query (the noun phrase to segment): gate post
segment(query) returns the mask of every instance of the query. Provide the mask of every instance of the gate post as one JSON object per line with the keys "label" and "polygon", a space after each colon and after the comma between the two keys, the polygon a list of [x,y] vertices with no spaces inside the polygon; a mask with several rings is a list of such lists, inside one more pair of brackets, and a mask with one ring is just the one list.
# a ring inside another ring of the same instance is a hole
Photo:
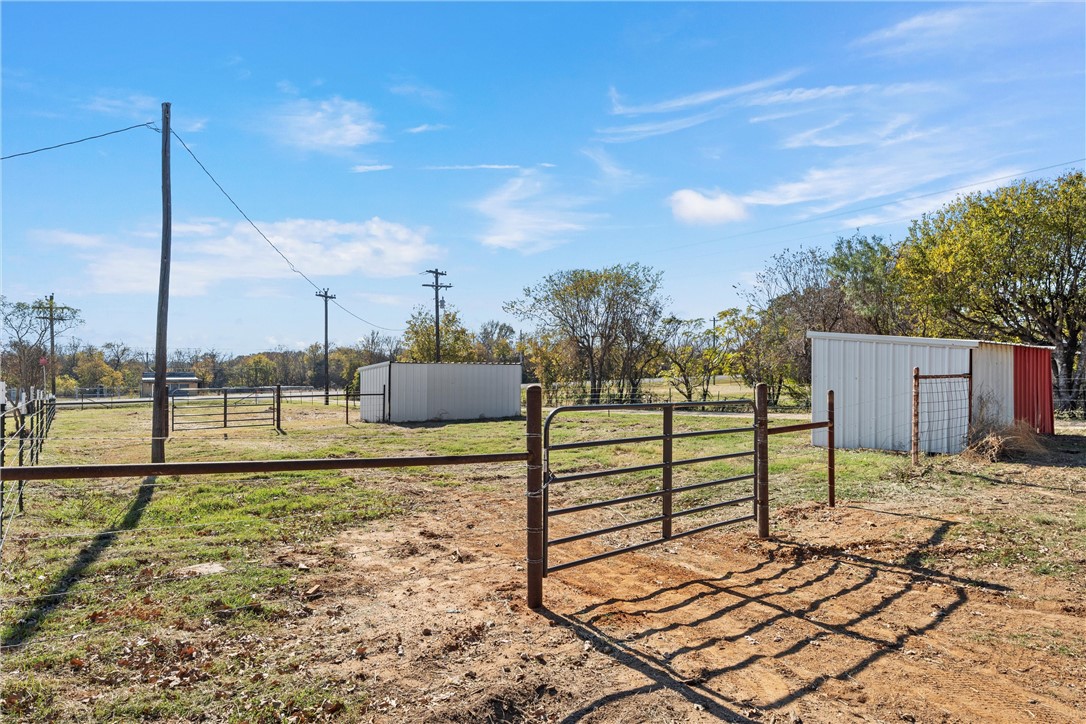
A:
{"label": "gate post", "polygon": [[275,392],[274,411],[275,427],[276,431],[281,431],[281,413],[282,395],[281,384],[277,384],[275,387]]}
{"label": "gate post", "polygon": [[920,432],[919,418],[920,388],[920,372],[919,367],[913,367],[912,392],[911,448],[911,461],[913,466],[917,466],[919,462]]}
{"label": "gate post", "polygon": [[224,387],[223,392],[223,425],[224,429],[228,427],[228,389]]}
{"label": "gate post", "polygon": [[672,492],[673,482],[673,471],[672,467],[673,455],[673,414],[674,408],[669,405],[663,408],[662,475],[662,537],[669,540],[672,536],[673,496]]}
{"label": "gate post", "polygon": [[759,538],[764,539],[769,538],[768,469],[768,402],[767,387],[765,383],[759,383],[755,390],[755,513],[757,522]]}
{"label": "gate post", "polygon": [[544,558],[543,491],[542,420],[541,387],[536,384],[528,387],[526,395],[527,483],[527,523],[526,527],[527,541],[527,603],[530,609],[542,608],[542,595]]}
{"label": "gate post", "polygon": [[828,499],[829,507],[835,507],[835,427],[834,390],[827,390],[827,416],[828,420],[827,431]]}

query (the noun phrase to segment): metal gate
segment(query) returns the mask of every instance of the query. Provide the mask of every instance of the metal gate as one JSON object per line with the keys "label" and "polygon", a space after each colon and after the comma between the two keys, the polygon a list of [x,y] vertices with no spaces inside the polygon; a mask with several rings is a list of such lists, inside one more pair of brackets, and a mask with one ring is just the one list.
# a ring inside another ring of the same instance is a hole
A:
{"label": "metal gate", "polygon": [[224,388],[220,397],[207,395],[191,397],[171,397],[171,431],[262,426],[279,428],[280,392],[275,388],[232,392]]}
{"label": "metal gate", "polygon": [[[754,399],[713,402],[650,403],[627,405],[582,405],[557,407],[549,414],[540,431],[529,418],[529,442],[535,435],[542,438],[537,458],[530,453],[529,462],[527,527],[528,603],[532,609],[542,606],[542,579],[552,573],[728,525],[756,520],[759,538],[769,537],[768,439],[772,434],[828,429],[827,461],[829,506],[835,505],[834,464],[834,409],[833,390],[827,393],[828,420],[769,427],[766,386],[759,384]],[[555,419],[572,412],[661,412],[660,434],[556,443],[551,440]],[[645,443],[660,443],[660,461],[627,467],[589,470],[561,470],[551,458],[555,452]],[[551,507],[552,489],[594,479],[659,472],[658,485],[654,489],[604,500],[592,500]],[[551,520],[576,513],[655,499],[659,500],[658,513],[613,525],[585,530],[557,537],[551,537]],[[658,525],[658,533],[652,538],[554,564],[550,561],[552,548],[625,530]],[[751,424],[677,432],[673,428],[677,411],[734,408],[739,405],[755,410]],[[675,441],[717,437],[737,436],[750,444],[739,450],[706,455],[675,458]],[[679,467],[704,465],[727,460],[746,461],[750,462],[727,476],[674,485],[674,470]],[[675,510],[676,495],[730,485],[743,489],[741,493],[727,499]],[[675,531],[674,520],[717,511],[729,513],[725,517]]]}

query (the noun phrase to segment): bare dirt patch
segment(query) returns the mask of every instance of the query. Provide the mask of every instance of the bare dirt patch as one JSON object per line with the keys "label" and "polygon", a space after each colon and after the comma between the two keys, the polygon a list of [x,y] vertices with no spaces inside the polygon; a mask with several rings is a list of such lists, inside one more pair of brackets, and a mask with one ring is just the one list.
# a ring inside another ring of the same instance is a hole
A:
{"label": "bare dirt patch", "polygon": [[[749,527],[713,532],[551,575],[545,582],[545,609],[535,613],[524,605],[523,496],[458,490],[428,499],[428,514],[340,534],[333,543],[347,553],[338,576],[362,586],[360,596],[311,601],[314,616],[292,624],[323,643],[313,674],[368,689],[368,703],[350,716],[362,721],[576,721],[597,722],[777,721],[1079,721],[1086,708],[1086,617],[1083,582],[971,563],[971,544],[950,533],[963,524],[961,517],[885,504],[800,505],[775,511],[775,539],[760,542]],[[999,495],[1031,494],[1026,486]]]}

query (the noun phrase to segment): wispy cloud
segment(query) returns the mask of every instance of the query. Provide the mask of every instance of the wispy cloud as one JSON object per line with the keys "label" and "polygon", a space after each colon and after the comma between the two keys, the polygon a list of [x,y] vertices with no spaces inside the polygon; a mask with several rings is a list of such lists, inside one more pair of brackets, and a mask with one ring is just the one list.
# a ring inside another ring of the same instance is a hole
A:
{"label": "wispy cloud", "polygon": [[878,55],[927,54],[950,48],[961,50],[962,46],[988,40],[976,25],[1000,10],[994,4],[982,7],[963,7],[927,12],[912,16],[891,26],[874,31],[854,41],[853,47]]}
{"label": "wispy cloud", "polygon": [[520,170],[521,166],[514,164],[490,164],[485,163],[481,164],[453,165],[435,165],[422,167],[424,170],[435,171],[453,171],[476,170]]}
{"label": "wispy cloud", "polygon": [[379,141],[384,127],[373,119],[372,110],[365,104],[335,96],[329,99],[318,101],[303,99],[292,101],[283,106],[275,116],[277,124],[276,132],[282,142],[302,149],[320,151],[340,151]]}
{"label": "wispy cloud", "polygon": [[62,230],[51,229],[43,230],[39,229],[28,232],[29,238],[38,244],[69,247],[79,249],[96,249],[105,245],[105,236],[94,234],[86,234]]}
{"label": "wispy cloud", "polygon": [[582,150],[582,154],[594,162],[599,170],[602,184],[613,190],[617,190],[634,186],[644,182],[643,176],[621,166],[602,148],[588,148]]}
{"label": "wispy cloud", "polygon": [[151,96],[143,94],[112,90],[104,90],[93,97],[82,105],[83,109],[95,113],[138,120],[146,120],[157,117],[161,107],[161,103]]}
{"label": "wispy cloud", "polygon": [[404,133],[416,134],[439,131],[448,129],[449,126],[442,124],[424,124],[405,129]]}
{"label": "wispy cloud", "polygon": [[600,216],[578,210],[585,200],[563,198],[552,193],[546,176],[535,170],[525,170],[477,203],[476,209],[490,219],[490,227],[480,240],[484,245],[497,248],[518,250],[524,253],[539,252],[567,242],[574,235],[586,229],[588,224]]}
{"label": "wispy cloud", "polygon": [[835,148],[865,145],[884,145],[923,137],[921,132],[906,128],[914,120],[910,114],[898,113],[885,120],[873,119],[862,122],[856,127],[845,129],[845,124],[852,118],[849,113],[825,125],[793,134],[783,142],[782,147],[791,149],[807,147]]}
{"label": "wispy cloud", "polygon": [[387,164],[361,164],[350,167],[353,173],[367,173],[388,170],[392,168],[392,166]]}
{"label": "wispy cloud", "polygon": [[397,80],[387,89],[393,94],[417,100],[428,106],[435,108],[443,107],[447,98],[447,93],[426,84],[411,79]]}
{"label": "wispy cloud", "polygon": [[668,198],[668,202],[676,219],[684,223],[696,225],[710,225],[719,224],[745,219],[748,214],[746,206],[741,199],[720,191],[705,193],[692,189],[682,189],[675,192]]}
{"label": "wispy cloud", "polygon": [[778,75],[744,84],[699,92],[657,102],[638,105],[623,105],[616,89],[612,87],[609,94],[612,104],[612,115],[636,115],[680,112],[729,98],[743,95],[788,81],[798,75],[798,71],[789,71]]}
{"label": "wispy cloud", "polygon": [[[417,267],[439,253],[439,248],[426,241],[427,231],[376,218],[356,223],[324,219],[291,219],[257,224],[291,262],[309,276],[341,276],[394,277],[417,273]],[[278,254],[246,223],[212,219],[175,224],[171,292],[179,296],[199,296],[210,292],[218,284],[286,279],[297,277]],[[153,242],[138,243],[132,234],[128,240],[97,247],[87,247],[74,254],[83,261],[89,291],[96,293],[149,293],[157,290],[159,251]],[[81,236],[68,231],[45,231],[56,238]]]}
{"label": "wispy cloud", "polygon": [[729,109],[725,107],[720,107],[712,110],[690,116],[664,121],[632,124],[623,126],[616,126],[599,129],[599,141],[607,143],[621,143],[641,140],[652,137],[671,133],[700,125],[706,122],[723,116]]}

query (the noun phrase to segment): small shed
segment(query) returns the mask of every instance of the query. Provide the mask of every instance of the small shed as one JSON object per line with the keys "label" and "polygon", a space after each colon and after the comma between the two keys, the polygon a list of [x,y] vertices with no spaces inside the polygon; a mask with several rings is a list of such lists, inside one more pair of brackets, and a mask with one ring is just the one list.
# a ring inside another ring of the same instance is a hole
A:
{"label": "small shed", "polygon": [[[835,445],[845,449],[859,448],[907,451],[911,448],[913,369],[918,367],[922,378],[919,414],[921,450],[930,453],[957,453],[966,445],[971,424],[982,421],[1007,426],[1024,419],[1038,433],[1051,434],[1054,430],[1051,366],[1051,348],[960,339],[946,339],[807,332],[812,345],[812,419],[825,419],[827,390],[835,390]],[[826,431],[815,430],[811,441],[817,445],[826,445]]]}
{"label": "small shed", "polygon": [[[188,394],[187,390],[196,390],[199,386],[199,378],[190,371],[166,371],[166,381],[169,395],[183,395]],[[154,372],[144,372],[141,378],[140,397],[152,397],[155,378]]]}
{"label": "small shed", "polygon": [[367,422],[415,422],[437,420],[492,419],[514,417],[520,415],[522,368],[520,364],[405,363],[386,362],[359,368],[360,418]]}

